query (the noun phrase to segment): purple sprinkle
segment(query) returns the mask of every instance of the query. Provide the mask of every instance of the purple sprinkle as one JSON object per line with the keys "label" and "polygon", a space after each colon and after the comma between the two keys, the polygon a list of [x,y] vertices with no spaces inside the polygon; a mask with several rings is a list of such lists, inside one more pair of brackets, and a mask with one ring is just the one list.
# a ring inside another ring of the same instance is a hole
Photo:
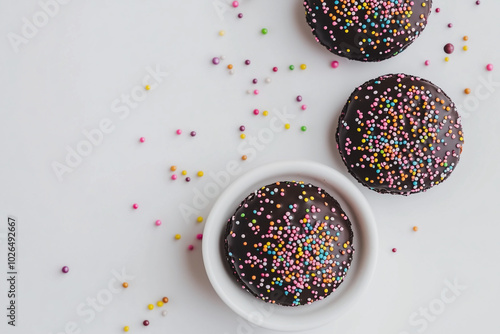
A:
{"label": "purple sprinkle", "polygon": [[454,45],[450,43],[449,43],[444,46],[444,51],[448,54],[450,54],[454,52]]}
{"label": "purple sprinkle", "polygon": [[448,28],[452,28],[453,26],[452,22],[451,24],[450,22],[448,25]]}
{"label": "purple sprinkle", "polygon": [[63,266],[62,269],[63,274],[64,273],[68,273],[69,271],[69,267],[67,266]]}
{"label": "purple sprinkle", "polygon": [[237,16],[239,17],[237,18],[241,18],[239,19],[243,18],[243,14],[241,13],[240,12]]}
{"label": "purple sprinkle", "polygon": [[215,65],[218,65],[220,63],[220,59],[219,57],[215,57],[212,59],[212,63]]}
{"label": "purple sprinkle", "polygon": [[253,84],[257,84],[258,80],[254,78],[253,81],[252,79]]}
{"label": "purple sprinkle", "polygon": [[296,99],[298,102],[302,101],[302,96],[298,95],[296,98]]}
{"label": "purple sprinkle", "polygon": [[250,65],[251,61],[247,59],[246,61],[245,59],[245,65]]}
{"label": "purple sprinkle", "polygon": [[190,177],[186,177],[185,181],[188,182],[192,181],[191,180],[191,178]]}
{"label": "purple sprinkle", "polygon": [[196,136],[196,132],[194,131],[193,131],[189,134],[193,137]]}
{"label": "purple sprinkle", "polygon": [[241,125],[243,126],[240,126],[239,130],[240,128],[240,131],[245,131],[245,126]]}

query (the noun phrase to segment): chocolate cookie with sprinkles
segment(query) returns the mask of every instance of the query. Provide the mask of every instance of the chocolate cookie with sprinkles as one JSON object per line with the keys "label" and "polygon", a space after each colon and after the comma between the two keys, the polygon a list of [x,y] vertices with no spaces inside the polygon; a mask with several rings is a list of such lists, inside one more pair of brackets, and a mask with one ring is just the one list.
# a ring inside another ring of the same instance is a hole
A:
{"label": "chocolate cookie with sprinkles", "polygon": [[241,203],[227,223],[225,242],[225,250],[228,263],[234,275],[243,288],[258,298],[264,301],[285,306],[296,306],[309,304],[325,298],[337,289],[344,280],[353,258],[353,232],[350,221],[338,202],[324,190],[310,184],[285,181],[272,184],[263,187],[251,194]]}
{"label": "chocolate cookie with sprinkles", "polygon": [[317,41],[323,45],[331,52],[340,56],[359,61],[381,61],[392,57],[402,52],[420,35],[426,26],[428,17],[431,11],[432,0],[305,0],[304,3],[306,19]]}
{"label": "chocolate cookie with sprinkles", "polygon": [[341,113],[336,134],[337,145],[342,159],[350,172],[360,183],[377,192],[406,195],[422,192],[441,183],[449,177],[458,164],[464,141],[461,121],[456,106],[443,90],[430,82],[415,76],[403,74],[390,74],[368,81],[354,90]]}

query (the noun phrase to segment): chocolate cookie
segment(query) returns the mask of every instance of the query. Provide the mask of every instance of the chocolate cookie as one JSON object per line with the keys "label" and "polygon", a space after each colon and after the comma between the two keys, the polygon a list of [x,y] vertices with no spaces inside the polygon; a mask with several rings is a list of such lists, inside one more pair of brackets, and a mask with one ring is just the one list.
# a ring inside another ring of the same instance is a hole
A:
{"label": "chocolate cookie", "polygon": [[354,1],[348,0],[304,0],[307,21],[318,41],[334,54],[351,59],[362,61],[381,61],[392,57],[398,54],[408,47],[420,34],[425,28],[432,4],[432,0],[358,0]]}
{"label": "chocolate cookie", "polygon": [[352,93],[340,116],[336,135],[337,145],[341,156],[350,173],[362,184],[378,192],[407,195],[424,191],[442,182],[450,176],[459,161],[464,140],[460,118],[455,105],[441,89],[428,81],[417,77],[404,74],[391,74],[366,82]]}
{"label": "chocolate cookie", "polygon": [[312,185],[299,182],[278,182],[263,187],[251,194],[242,202],[228,222],[226,232],[225,245],[227,260],[238,282],[249,292],[258,298],[268,302],[286,306],[295,306],[307,304],[323,299],[337,289],[343,281],[351,263],[354,250],[352,245],[353,233],[349,219],[336,200],[322,189]]}

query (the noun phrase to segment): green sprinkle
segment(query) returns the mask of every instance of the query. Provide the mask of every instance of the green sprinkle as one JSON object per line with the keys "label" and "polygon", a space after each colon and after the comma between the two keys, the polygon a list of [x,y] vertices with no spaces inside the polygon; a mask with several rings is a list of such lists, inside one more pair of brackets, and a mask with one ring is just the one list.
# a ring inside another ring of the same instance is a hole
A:
{"label": "green sprinkle", "polygon": [[302,126],[301,129],[301,131],[305,132],[306,130],[307,132],[307,127],[306,126]]}
{"label": "green sprinkle", "polygon": [[294,70],[295,69],[294,65],[290,65],[289,68],[290,70]]}
{"label": "green sprinkle", "polygon": [[264,28],[261,30],[262,34],[266,35],[268,33],[268,29],[266,28]]}

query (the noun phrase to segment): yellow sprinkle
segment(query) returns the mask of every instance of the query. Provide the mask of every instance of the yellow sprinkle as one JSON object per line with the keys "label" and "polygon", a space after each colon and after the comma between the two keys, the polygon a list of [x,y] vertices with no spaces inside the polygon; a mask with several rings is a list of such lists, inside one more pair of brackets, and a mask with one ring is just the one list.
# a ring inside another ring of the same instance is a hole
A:
{"label": "yellow sprinkle", "polygon": [[197,174],[198,177],[202,177],[204,175],[203,171],[199,171]]}
{"label": "yellow sprinkle", "polygon": [[466,51],[468,50],[468,46],[463,46],[463,50]]}
{"label": "yellow sprinkle", "polygon": [[246,137],[246,135],[245,134],[241,134],[240,137],[241,139],[245,139]]}
{"label": "yellow sprinkle", "polygon": [[150,86],[148,85],[146,85],[145,88],[146,90],[150,90]]}
{"label": "yellow sprinkle", "polygon": [[199,216],[198,218],[197,216],[197,222],[199,223],[203,222],[203,217]]}
{"label": "yellow sprinkle", "polygon": [[148,307],[149,310],[153,310],[154,309],[154,305],[153,304],[149,304]]}
{"label": "yellow sprinkle", "polygon": [[161,301],[158,301],[157,304],[158,307],[161,307],[165,304]]}
{"label": "yellow sprinkle", "polygon": [[286,130],[290,129],[290,125],[291,124],[287,123],[284,125],[285,129],[288,129]]}
{"label": "yellow sprinkle", "polygon": [[176,234],[175,237],[176,241],[177,240],[181,239],[181,235],[180,234]]}
{"label": "yellow sprinkle", "polygon": [[129,326],[126,326],[122,329],[126,332],[130,331],[129,330]]}
{"label": "yellow sprinkle", "polygon": [[220,36],[224,36],[225,35],[225,31],[224,30],[220,30],[219,33]]}
{"label": "yellow sprinkle", "polygon": [[185,170],[184,170],[180,173],[183,175],[187,175],[187,171]]}
{"label": "yellow sprinkle", "polygon": [[263,116],[268,116],[268,111],[266,110],[263,111]]}
{"label": "yellow sprinkle", "polygon": [[305,70],[307,67],[307,65],[305,64],[301,64],[300,66],[301,70]]}
{"label": "yellow sprinkle", "polygon": [[446,63],[447,62],[449,61],[449,57],[445,57],[444,59]]}

